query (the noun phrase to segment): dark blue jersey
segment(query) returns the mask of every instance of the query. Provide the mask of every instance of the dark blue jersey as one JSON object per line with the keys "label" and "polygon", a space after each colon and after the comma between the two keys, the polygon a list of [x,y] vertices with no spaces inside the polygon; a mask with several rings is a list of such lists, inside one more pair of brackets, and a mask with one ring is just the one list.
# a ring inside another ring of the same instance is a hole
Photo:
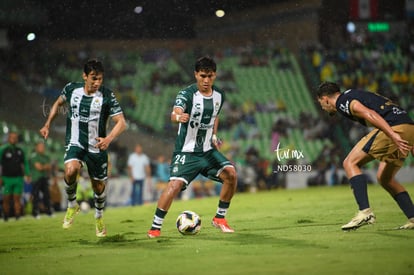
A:
{"label": "dark blue jersey", "polygon": [[350,89],[341,94],[338,98],[336,104],[337,111],[344,116],[350,119],[358,122],[365,126],[369,126],[365,120],[361,118],[356,117],[351,113],[350,109],[350,105],[353,100],[357,100],[365,106],[370,109],[376,112],[391,126],[403,124],[414,124],[414,121],[408,116],[407,112],[389,99],[385,97],[375,93],[361,90],[354,89]]}

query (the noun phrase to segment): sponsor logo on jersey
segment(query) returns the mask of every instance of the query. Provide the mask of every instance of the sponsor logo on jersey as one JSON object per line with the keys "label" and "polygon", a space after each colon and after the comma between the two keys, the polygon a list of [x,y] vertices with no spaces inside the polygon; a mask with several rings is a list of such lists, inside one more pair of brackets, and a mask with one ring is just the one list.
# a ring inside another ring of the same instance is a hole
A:
{"label": "sponsor logo on jersey", "polygon": [[201,123],[200,122],[199,129],[204,130],[210,129],[213,128],[213,125]]}
{"label": "sponsor logo on jersey", "polygon": [[193,115],[193,118],[196,119],[201,115],[201,113],[197,111],[197,113],[196,111]]}
{"label": "sponsor logo on jersey", "polygon": [[79,121],[82,122],[86,123],[89,122],[89,117],[83,116],[79,116]]}
{"label": "sponsor logo on jersey", "polygon": [[393,107],[392,110],[394,114],[399,115],[408,113],[406,111],[401,109],[397,107]]}
{"label": "sponsor logo on jersey", "polygon": [[348,114],[349,115],[350,115],[349,106],[349,100],[347,100],[345,104],[344,106],[344,104],[340,104],[339,109],[340,107],[340,110]]}

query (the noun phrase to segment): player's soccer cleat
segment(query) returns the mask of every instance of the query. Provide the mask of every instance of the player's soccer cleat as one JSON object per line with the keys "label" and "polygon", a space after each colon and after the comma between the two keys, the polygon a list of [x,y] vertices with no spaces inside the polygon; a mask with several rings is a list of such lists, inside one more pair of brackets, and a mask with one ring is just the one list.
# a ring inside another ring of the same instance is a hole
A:
{"label": "player's soccer cleat", "polygon": [[106,229],[103,219],[103,217],[101,217],[96,219],[96,236],[99,237],[106,237],[107,232]]}
{"label": "player's soccer cleat", "polygon": [[376,218],[374,214],[370,208],[368,208],[358,212],[356,216],[348,223],[342,226],[342,230],[351,230],[356,229],[364,225],[371,224],[375,223],[375,218]]}
{"label": "player's soccer cleat", "polygon": [[398,229],[414,229],[414,218],[410,218],[407,223],[399,227]]}
{"label": "player's soccer cleat", "polygon": [[219,228],[222,232],[227,233],[233,233],[234,231],[227,223],[226,219],[224,218],[218,218],[214,217],[212,221],[212,225],[217,228]]}
{"label": "player's soccer cleat", "polygon": [[160,237],[161,233],[161,230],[149,230],[147,234],[148,238],[156,238]]}
{"label": "player's soccer cleat", "polygon": [[66,229],[70,228],[73,222],[74,218],[75,215],[79,213],[80,209],[78,205],[74,207],[68,207],[66,213],[65,217],[64,218],[62,227],[65,229]]}

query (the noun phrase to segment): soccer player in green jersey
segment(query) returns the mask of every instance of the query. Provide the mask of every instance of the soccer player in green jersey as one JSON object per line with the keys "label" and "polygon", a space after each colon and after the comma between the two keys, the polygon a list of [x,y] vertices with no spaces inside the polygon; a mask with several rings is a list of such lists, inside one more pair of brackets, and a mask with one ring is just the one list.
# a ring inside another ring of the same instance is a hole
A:
{"label": "soccer player in green jersey", "polygon": [[[102,63],[94,58],[86,62],[84,66],[83,77],[84,82],[76,82],[67,84],[63,89],[60,95],[53,105],[45,124],[40,130],[41,135],[46,139],[49,135],[49,129],[53,120],[57,116],[60,109],[66,104],[67,108],[66,151],[64,156],[66,192],[68,199],[68,207],[63,222],[63,229],[71,227],[75,214],[79,212],[79,206],[76,200],[76,192],[79,173],[85,161],[94,193],[96,228],[96,236],[101,237],[106,236],[106,229],[103,220],[103,211],[106,199],[105,189],[108,172],[108,158],[107,151],[109,144],[126,129],[126,122],[121,108],[113,92],[109,89],[103,86],[104,68]],[[114,125],[109,134],[106,133],[107,123],[109,118],[113,119]]]}
{"label": "soccer player in green jersey", "polygon": [[160,236],[163,221],[175,197],[190,184],[195,177],[200,174],[222,183],[219,202],[216,214],[212,221],[212,225],[228,233],[234,232],[225,219],[231,200],[235,192],[237,184],[237,175],[234,166],[225,156],[218,151],[219,142],[217,134],[219,120],[218,116],[223,104],[225,95],[220,89],[213,85],[216,78],[216,63],[210,57],[202,57],[196,61],[194,74],[196,83],[187,87],[178,93],[171,115],[171,122],[179,124],[178,134],[176,140],[175,147],[172,157],[170,169],[170,179],[166,188],[160,196],[151,227],[147,234],[148,238],[155,238]]}

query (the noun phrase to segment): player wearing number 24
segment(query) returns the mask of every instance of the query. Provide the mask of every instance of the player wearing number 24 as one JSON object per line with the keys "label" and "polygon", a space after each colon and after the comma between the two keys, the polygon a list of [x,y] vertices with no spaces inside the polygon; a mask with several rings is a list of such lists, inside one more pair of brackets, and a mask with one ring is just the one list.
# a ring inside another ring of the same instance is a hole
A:
{"label": "player wearing number 24", "polygon": [[356,229],[363,225],[375,223],[375,216],[370,207],[367,189],[367,180],[361,170],[362,166],[375,159],[380,161],[377,176],[378,181],[385,190],[392,196],[408,219],[407,223],[399,227],[399,229],[414,229],[414,207],[410,196],[403,186],[395,180],[395,176],[402,166],[405,159],[411,151],[413,155],[414,133],[414,122],[408,115],[406,111],[385,97],[372,92],[355,89],[351,89],[341,93],[338,84],[330,82],[323,82],[317,89],[316,96],[323,110],[333,115],[337,112],[349,119],[356,121],[365,126],[370,126],[375,128],[357,143],[345,159],[343,165],[353,191],[354,196],[359,207],[359,212],[350,222],[342,226],[343,230]]}
{"label": "player wearing number 24", "polygon": [[219,141],[217,134],[219,120],[218,116],[223,105],[225,95],[221,89],[213,85],[216,78],[216,63],[210,57],[201,57],[195,63],[194,75],[197,83],[187,87],[177,94],[171,115],[171,122],[179,124],[178,133],[171,162],[169,183],[159,198],[151,228],[148,232],[148,238],[155,238],[160,236],[162,224],[174,198],[191,183],[196,176],[200,174],[222,183],[222,187],[216,214],[212,221],[212,225],[227,233],[235,232],[228,225],[225,218],[232,198],[236,190],[237,178],[235,168],[229,160],[218,151]]}

